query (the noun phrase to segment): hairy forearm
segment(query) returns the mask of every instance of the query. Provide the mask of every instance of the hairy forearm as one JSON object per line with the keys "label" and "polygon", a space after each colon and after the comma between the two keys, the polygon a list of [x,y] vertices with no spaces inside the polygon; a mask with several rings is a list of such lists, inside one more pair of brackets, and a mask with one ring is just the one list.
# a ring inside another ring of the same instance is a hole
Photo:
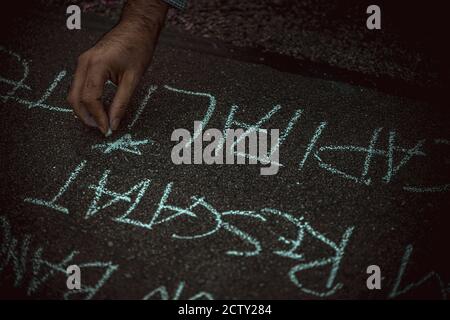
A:
{"label": "hairy forearm", "polygon": [[137,32],[154,34],[159,32],[163,26],[168,9],[168,5],[164,2],[160,0],[128,0],[124,6],[119,24],[124,25],[131,28],[135,28]]}

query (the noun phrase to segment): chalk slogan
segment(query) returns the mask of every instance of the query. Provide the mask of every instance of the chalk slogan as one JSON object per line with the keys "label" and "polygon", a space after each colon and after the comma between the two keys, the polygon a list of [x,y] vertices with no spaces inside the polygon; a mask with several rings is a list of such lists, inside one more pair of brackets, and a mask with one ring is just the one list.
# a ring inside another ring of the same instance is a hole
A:
{"label": "chalk slogan", "polygon": [[[390,130],[388,134],[388,147],[384,150],[376,147],[384,128],[374,128],[367,146],[347,144],[341,145],[318,145],[319,140],[327,125],[327,121],[322,121],[316,128],[301,158],[298,162],[298,171],[302,170],[308,162],[314,161],[320,168],[330,173],[357,183],[369,185],[373,182],[369,174],[371,164],[378,158],[386,160],[386,172],[382,179],[383,183],[390,183],[398,172],[407,165],[412,158],[426,156],[424,149],[426,139],[419,139],[415,145],[408,147],[398,146],[398,136],[395,130]],[[72,113],[71,108],[50,105],[47,101],[67,74],[65,70],[60,71],[43,94],[36,102],[17,95],[18,90],[32,90],[29,86],[25,84],[29,74],[29,63],[17,54],[0,46],[0,53],[10,55],[19,63],[23,70],[22,78],[18,80],[8,79],[0,75],[0,81],[13,87],[5,94],[0,95],[1,102],[14,101],[30,109],[38,108],[53,112],[64,113]],[[239,107],[233,104],[226,118],[221,139],[215,144],[216,152],[223,148],[228,130],[235,126],[247,129],[231,146],[239,145],[240,140],[257,132],[264,130],[263,126],[268,124],[273,117],[283,109],[280,105],[276,105],[264,115],[254,124],[238,121],[236,117]],[[272,146],[270,153],[266,156],[245,153],[240,150],[233,151],[239,157],[244,157],[264,163],[276,156],[281,145],[285,142],[300,119],[304,110],[299,109],[294,112],[280,136]],[[130,133],[113,142],[93,146],[93,149],[99,149],[106,153],[118,150],[138,155],[142,155],[140,148],[155,143],[151,139],[133,140]],[[360,154],[364,156],[360,176],[351,174],[325,161],[323,156],[327,153]],[[183,90],[166,85],[162,88],[175,93],[207,98],[209,102],[205,113],[198,128],[194,132],[191,141],[197,139],[212,117],[216,109],[216,99],[212,94]],[[450,188],[450,182],[438,185],[427,186],[404,185],[403,190],[410,192],[447,192]],[[138,120],[146,107],[152,94],[157,90],[157,86],[151,85],[148,89],[147,93],[139,106],[134,118],[128,128],[131,129]],[[431,147],[448,147],[450,143],[448,139],[438,138],[428,142]],[[282,167],[284,165],[275,161],[271,161],[271,165]]]}
{"label": "chalk slogan", "polygon": [[[394,130],[389,130],[387,137],[387,149],[376,147],[384,128],[380,127],[373,129],[367,145],[339,144],[319,145],[320,138],[327,126],[327,121],[322,121],[317,126],[297,164],[300,173],[308,163],[314,162],[319,168],[339,177],[367,186],[372,184],[374,180],[370,176],[370,167],[378,159],[383,159],[386,164],[386,171],[381,181],[387,184],[393,181],[396,175],[402,169],[414,158],[422,158],[427,156],[424,147],[427,142],[429,148],[449,148],[450,140],[441,137],[433,139],[419,139],[414,145],[407,147],[399,145],[398,133]],[[214,131],[214,136],[219,137],[218,141],[214,141],[214,150],[216,154],[223,148],[230,149],[238,157],[237,164],[244,158],[248,158],[251,164],[258,161],[262,164],[270,163],[271,167],[267,168],[268,174],[277,173],[279,168],[285,166],[278,161],[278,153],[281,145],[285,143],[302,116],[304,110],[300,109],[295,110],[284,129],[271,140],[271,148],[267,155],[256,152],[246,152],[239,148],[241,140],[252,136],[256,133],[268,132],[262,127],[269,124],[271,119],[283,109],[280,105],[275,105],[256,122],[252,124],[237,120],[236,115],[239,109],[238,105],[232,105],[226,118],[222,133]],[[23,71],[22,78],[18,80],[8,79],[0,75],[0,82],[13,87],[5,94],[0,94],[1,102],[13,101],[30,109],[38,108],[53,112],[64,113],[73,113],[69,107],[51,105],[47,102],[67,74],[65,69],[58,73],[40,98],[35,101],[16,95],[18,90],[33,90],[26,83],[29,73],[29,62],[17,54],[0,46],[0,54],[5,54],[10,56],[19,63]],[[201,139],[202,130],[206,128],[216,109],[217,102],[215,96],[209,93],[195,92],[164,85],[163,88],[174,93],[206,98],[208,102],[206,111],[187,143],[178,144],[185,148],[189,148],[191,143]],[[148,148],[156,143],[152,139],[134,140],[131,134],[127,134],[114,141],[92,146],[93,150],[100,150],[104,153],[110,153],[114,151],[120,151],[140,155],[144,154],[140,148]],[[326,154],[344,154],[342,155],[358,154],[363,156],[364,160],[361,164],[360,175],[355,175],[326,161]],[[404,184],[403,190],[409,192],[431,193],[436,192],[448,192],[450,188],[450,183],[443,183],[436,185],[423,185]],[[144,111],[153,93],[159,88],[154,85],[150,85],[132,121],[127,127],[131,130]],[[245,129],[230,146],[226,146],[227,134],[234,127]],[[202,163],[201,157],[194,157],[194,163]],[[177,163],[187,163],[183,160]],[[194,155],[196,154],[194,144]]]}
{"label": "chalk slogan", "polygon": [[[346,228],[340,238],[336,241],[329,238],[315,228],[302,217],[271,208],[264,208],[257,210],[230,210],[222,211],[215,207],[202,196],[192,196],[189,205],[181,206],[174,204],[169,201],[174,189],[174,182],[169,182],[165,187],[153,213],[146,214],[147,221],[135,219],[133,214],[153,181],[145,178],[123,193],[106,186],[112,171],[107,169],[101,176],[97,184],[89,185],[88,189],[94,190],[92,199],[84,215],[84,219],[91,219],[102,211],[116,204],[123,203],[127,205],[127,209],[111,217],[112,221],[137,227],[146,232],[152,231],[175,220],[194,220],[197,225],[210,225],[209,229],[196,234],[182,235],[174,233],[170,237],[183,241],[205,239],[223,232],[242,241],[243,246],[250,249],[238,250],[232,247],[224,253],[227,255],[241,257],[252,257],[261,255],[266,253],[272,256],[285,258],[294,263],[287,273],[287,278],[302,292],[309,295],[320,297],[327,297],[332,295],[344,285],[335,281],[345,254],[345,250],[355,227],[351,226]],[[285,229],[291,229],[291,235],[277,234],[274,242],[264,247],[260,240],[226,219],[235,216],[245,219],[251,219],[254,223],[254,230],[258,225],[262,227],[272,219],[277,219],[277,224],[285,224]],[[79,214],[57,203],[60,199],[70,188],[87,165],[87,161],[81,161],[70,174],[57,193],[50,201],[36,198],[27,198],[23,201],[49,208],[63,214]],[[399,290],[400,279],[396,280],[396,289],[391,292],[390,297],[395,297],[408,291],[431,279],[437,281],[443,298],[446,298],[446,288],[439,275],[433,271],[418,282],[410,284],[405,289]],[[299,277],[307,271],[325,269],[325,279],[321,289],[313,289],[306,286]],[[314,260],[308,258],[308,248],[304,247],[304,242],[309,240],[317,241],[324,252],[333,252],[329,255]],[[210,216],[209,219],[193,211],[198,208],[206,210]],[[402,263],[402,277],[412,250],[412,246],[407,256]]]}
{"label": "chalk slogan", "polygon": [[[190,202],[185,207],[170,202],[170,198],[173,193],[174,183],[170,181],[165,187],[152,215],[146,215],[147,220],[137,219],[134,214],[141,200],[153,182],[149,179],[142,179],[124,192],[112,189],[107,183],[111,175],[111,170],[106,169],[100,177],[96,184],[88,185],[88,189],[93,190],[93,197],[84,215],[84,219],[90,219],[98,215],[104,210],[114,205],[124,204],[129,208],[111,218],[114,222],[133,226],[147,232],[168,224],[175,220],[194,220],[197,225],[209,225],[209,229],[195,234],[172,234],[171,238],[186,241],[210,238],[219,233],[225,233],[242,241],[244,249],[240,250],[231,247],[225,254],[233,256],[246,257],[259,256],[267,251],[276,256],[290,259],[296,264],[288,271],[288,277],[302,292],[313,295],[323,297],[331,295],[343,285],[336,283],[335,279],[345,252],[346,247],[354,228],[350,227],[346,228],[341,238],[336,242],[328,238],[312,226],[301,217],[294,216],[289,213],[270,208],[263,208],[259,210],[219,210],[202,195],[193,195]],[[271,251],[272,246],[264,248],[260,241],[228,220],[229,217],[239,217],[262,223],[277,217],[294,230],[294,237],[280,235],[276,240],[278,247]],[[50,200],[37,198],[27,198],[23,201],[51,209],[63,214],[76,214],[60,203],[62,197],[67,196],[73,184],[77,182],[88,162],[83,160],[68,175],[67,180],[63,182],[61,187]],[[307,288],[298,278],[297,274],[302,270],[330,268],[326,279],[325,290],[320,291]],[[322,244],[324,250],[330,250],[334,253],[327,257],[306,261],[307,256],[300,251],[304,237],[310,237]],[[210,217],[201,215],[194,211],[205,210]]]}
{"label": "chalk slogan", "polygon": [[[27,234],[20,237],[15,236],[7,217],[0,215],[0,273],[8,271],[8,267],[12,270],[13,287],[24,288],[28,296],[32,296],[39,293],[42,288],[49,284],[53,284],[61,290],[62,298],[67,299],[77,298],[80,299],[92,299],[100,290],[112,277],[118,270],[120,266],[110,261],[82,261],[76,257],[81,253],[76,250],[72,250],[65,256],[55,262],[55,259],[49,260],[46,256],[44,246],[37,246],[34,250],[32,244],[33,240],[31,235]],[[84,275],[89,274],[92,269],[94,274],[99,274],[94,270],[99,270],[103,271],[96,281],[92,284],[83,283],[81,289],[77,290],[68,290],[64,284],[67,276],[66,272],[67,266],[76,263]],[[183,281],[178,284],[176,291],[171,296],[168,290],[165,286],[161,286],[151,291],[142,298],[143,300],[154,299],[168,300],[170,299],[177,300],[182,296],[186,283]],[[213,296],[209,293],[201,291],[191,296],[185,298],[190,300],[203,299],[213,300]]]}
{"label": "chalk slogan", "polygon": [[[75,298],[92,299],[118,271],[120,266],[110,261],[94,261],[82,262],[75,258],[80,252],[74,249],[61,259],[49,261],[45,256],[45,246],[39,246],[32,250],[32,238],[28,233],[19,238],[13,234],[11,225],[6,217],[0,215],[0,275],[10,268],[13,276],[14,287],[26,289],[27,295],[32,296],[39,293],[45,285],[49,285],[53,282],[56,286],[61,288],[62,298],[67,299]],[[445,284],[439,274],[434,271],[430,271],[417,281],[402,285],[402,281],[405,276],[406,270],[413,251],[413,245],[408,245],[401,260],[399,269],[388,297],[395,298],[423,284],[432,280],[438,285],[442,299],[446,299],[450,290],[450,284]],[[84,284],[80,290],[68,290],[63,285],[67,276],[66,271],[67,266],[76,263],[84,273],[93,270],[103,270],[102,274],[94,284]],[[146,300],[152,299],[169,300],[187,299],[192,300],[204,299],[213,300],[213,295],[208,292],[200,291],[191,296],[182,295],[187,283],[180,281],[172,296],[166,286],[161,286],[151,291],[141,299]],[[294,271],[304,270],[308,268],[298,267]]]}
{"label": "chalk slogan", "polygon": [[[86,187],[94,194],[84,214],[84,219],[91,219],[107,208],[118,205],[125,205],[127,209],[111,217],[113,222],[138,228],[144,232],[150,232],[175,220],[193,222],[198,225],[211,226],[208,230],[199,233],[187,234],[172,233],[172,239],[187,241],[207,239],[221,233],[241,240],[243,248],[228,248],[226,255],[247,258],[265,254],[290,261],[291,265],[286,274],[291,283],[305,294],[321,297],[327,297],[332,295],[344,285],[336,279],[355,226],[343,227],[341,236],[331,239],[308,222],[304,217],[279,210],[275,208],[262,208],[255,210],[223,210],[208,201],[205,195],[192,195],[190,203],[182,205],[171,203],[170,198],[176,187],[172,181],[167,183],[153,213],[147,214],[145,219],[137,219],[135,214],[140,202],[152,184],[152,180],[146,177],[137,182],[126,191],[113,190],[108,181],[112,174],[112,170],[107,169],[100,173],[97,182]],[[324,121],[318,125],[306,148],[303,156],[298,163],[299,170],[303,169],[307,162],[316,161],[319,167],[331,173],[360,184],[370,185],[369,168],[375,157],[386,158],[387,168],[383,181],[389,184],[397,173],[402,168],[414,157],[426,156],[423,147],[425,140],[419,140],[413,147],[402,147],[397,144],[397,136],[395,131],[389,131],[388,149],[383,150],[376,147],[382,128],[375,129],[367,147],[351,145],[338,145],[318,146],[319,139],[328,124]],[[20,63],[24,71],[22,79],[18,80],[7,79],[0,76],[0,81],[12,87],[6,94],[0,95],[3,102],[11,101],[31,109],[38,108],[53,112],[64,113],[71,113],[70,108],[50,105],[47,101],[66,75],[66,70],[59,72],[42,96],[36,102],[17,95],[17,90],[32,90],[25,84],[28,76],[29,64],[17,54],[0,47],[0,51],[11,56]],[[70,192],[72,185],[78,182],[88,163],[85,159],[74,166],[53,196],[31,196],[24,199],[26,203],[38,205],[65,215],[80,214],[65,206],[62,199]],[[292,229],[292,235],[276,234],[275,245],[266,246],[253,234],[241,229],[232,217],[249,220],[262,228],[271,221],[281,221]],[[233,104],[226,118],[223,133],[216,148],[223,148],[228,130],[235,126],[246,129],[244,135],[261,130],[282,108],[277,104],[255,123],[251,124],[235,119],[239,107]],[[360,176],[351,175],[324,161],[322,153],[333,151],[363,153],[365,157]],[[92,150],[100,150],[105,154],[117,151],[126,152],[141,156],[145,150],[155,142],[151,139],[133,140],[131,133],[126,135],[115,141],[92,146]],[[195,96],[208,99],[207,109],[199,125],[186,145],[195,141],[206,127],[216,110],[216,98],[211,94],[184,90],[165,85],[163,88],[174,93]],[[290,118],[286,126],[272,145],[268,156],[250,154],[236,154],[265,163],[284,144],[303,114],[303,110],[297,109]],[[450,184],[434,186],[405,186],[403,190],[411,192],[443,192],[448,190]],[[159,87],[150,86],[128,129],[132,129],[145,109],[151,96]],[[320,258],[311,259],[304,238],[318,242],[326,255]],[[306,272],[318,270],[324,275],[323,283],[308,285],[300,276]],[[406,287],[403,291],[396,287],[390,297],[394,297],[416,287],[417,282],[438,278],[434,274]],[[434,139],[434,145],[449,145],[448,141],[444,139]],[[159,292],[162,298],[169,296],[162,288]],[[443,298],[446,293],[441,281],[439,282]],[[201,215],[196,211],[206,212],[207,216]],[[88,292],[88,298],[92,297],[92,292]],[[280,162],[275,166],[284,167]],[[398,153],[403,155],[397,160]],[[239,137],[234,143],[239,143]]]}

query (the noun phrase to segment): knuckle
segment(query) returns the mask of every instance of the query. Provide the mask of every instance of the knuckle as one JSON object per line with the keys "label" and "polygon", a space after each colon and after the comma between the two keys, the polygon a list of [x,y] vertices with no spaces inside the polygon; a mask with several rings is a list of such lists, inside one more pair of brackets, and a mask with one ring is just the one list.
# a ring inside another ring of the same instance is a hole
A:
{"label": "knuckle", "polygon": [[94,65],[97,66],[102,63],[103,60],[101,55],[95,54],[94,54],[90,56],[88,61],[89,63],[89,65],[94,66]]}
{"label": "knuckle", "polygon": [[125,111],[127,109],[127,105],[125,104],[120,104],[117,106],[118,110],[123,111]]}
{"label": "knuckle", "polygon": [[91,76],[88,76],[86,79],[85,84],[85,88],[92,89],[98,88],[99,86],[99,84],[95,81],[93,80]]}
{"label": "knuckle", "polygon": [[82,95],[80,98],[80,102],[82,105],[89,106],[91,105],[91,101],[92,101],[90,97],[87,95]]}

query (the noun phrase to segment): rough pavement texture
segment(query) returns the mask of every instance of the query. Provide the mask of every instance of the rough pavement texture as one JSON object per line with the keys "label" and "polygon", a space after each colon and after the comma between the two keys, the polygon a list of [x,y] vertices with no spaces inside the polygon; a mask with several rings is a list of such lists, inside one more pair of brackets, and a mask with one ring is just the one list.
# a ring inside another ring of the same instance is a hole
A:
{"label": "rough pavement texture", "polygon": [[[178,287],[185,283],[179,298],[186,299],[203,292],[220,299],[238,298],[309,299],[329,293],[328,298],[388,298],[393,291],[397,298],[443,298],[447,293],[450,280],[448,253],[449,113],[446,102],[435,104],[389,95],[362,87],[282,72],[260,65],[250,64],[167,45],[163,41],[157,50],[152,68],[146,73],[121,130],[108,139],[81,125],[70,112],[45,107],[67,108],[65,97],[77,56],[92,45],[105,30],[86,27],[80,32],[67,32],[64,20],[41,19],[36,15],[18,17],[11,13],[2,19],[10,28],[1,36],[0,94],[4,97],[0,104],[0,152],[2,164],[0,170],[0,297],[61,298],[67,291],[64,267],[69,262],[81,265],[84,285],[99,285],[98,289],[73,295],[68,298],[111,298],[141,299],[153,291],[151,298],[174,298]],[[232,104],[239,106],[236,117],[241,122],[255,123],[276,105],[282,106],[265,127],[285,129],[298,108],[303,112],[280,148],[280,162],[284,165],[276,176],[260,176],[258,166],[173,165],[170,158],[172,131],[176,128],[192,128],[193,122],[204,117],[209,98],[175,92],[169,88],[209,93],[215,97],[216,108],[207,127],[223,128]],[[185,208],[192,204],[191,196],[203,197],[212,207],[194,207],[195,216],[166,210],[149,226],[165,189],[171,181],[173,185],[168,204]],[[127,133],[135,140],[150,139],[155,142],[137,147],[141,155],[124,150],[113,150],[94,146],[115,141]],[[84,163],[83,168],[54,203],[68,209],[66,213],[25,200],[31,198],[51,200],[77,166]],[[366,267],[372,264],[380,265],[383,274],[382,290],[369,291],[366,287]],[[29,74],[22,87],[5,98],[25,70],[16,57],[5,51],[10,49],[28,62]],[[129,128],[150,85],[158,86],[138,120]],[[304,165],[300,167],[317,126],[326,121],[323,130]],[[368,148],[376,129],[381,127],[371,162],[358,147]],[[124,216],[136,200],[146,178],[152,180],[126,221]],[[68,71],[48,97],[41,99],[57,75],[64,70]],[[241,215],[223,215],[223,223],[216,231],[217,215],[239,209]],[[340,255],[335,253],[346,231],[349,239]],[[397,278],[401,264],[405,267],[402,277]],[[196,239],[181,239],[173,236],[196,236]],[[107,190],[96,188],[103,181]],[[114,92],[110,87],[107,101]]]}

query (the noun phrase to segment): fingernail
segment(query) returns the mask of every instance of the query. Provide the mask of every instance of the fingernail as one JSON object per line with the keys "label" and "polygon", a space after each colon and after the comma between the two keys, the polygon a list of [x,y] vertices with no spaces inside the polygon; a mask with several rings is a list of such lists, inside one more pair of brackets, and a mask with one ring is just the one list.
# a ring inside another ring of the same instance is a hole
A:
{"label": "fingernail", "polygon": [[111,126],[112,130],[115,130],[113,131],[117,130],[118,127],[120,123],[120,119],[116,118],[112,120]]}
{"label": "fingernail", "polygon": [[111,128],[108,128],[107,132],[105,133],[105,137],[108,137],[112,135],[112,131]]}

